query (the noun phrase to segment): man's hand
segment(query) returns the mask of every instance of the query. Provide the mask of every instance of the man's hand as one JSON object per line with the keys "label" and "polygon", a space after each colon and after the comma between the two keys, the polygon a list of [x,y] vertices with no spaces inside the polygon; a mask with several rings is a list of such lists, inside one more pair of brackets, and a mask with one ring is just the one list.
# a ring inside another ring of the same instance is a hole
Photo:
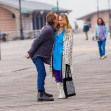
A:
{"label": "man's hand", "polygon": [[30,59],[31,58],[28,53],[24,56],[28,59]]}

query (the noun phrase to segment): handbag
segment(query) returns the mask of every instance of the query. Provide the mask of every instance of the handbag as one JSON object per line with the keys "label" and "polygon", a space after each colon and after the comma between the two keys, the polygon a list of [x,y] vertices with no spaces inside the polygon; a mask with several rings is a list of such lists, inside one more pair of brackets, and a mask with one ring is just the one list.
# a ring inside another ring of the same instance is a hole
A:
{"label": "handbag", "polygon": [[[101,36],[100,38],[100,36],[96,36],[96,41],[100,41]],[[94,36],[93,36],[92,40],[94,40]]]}
{"label": "handbag", "polygon": [[63,87],[66,98],[69,97],[76,95],[75,90],[75,89],[72,77],[70,67],[69,65],[66,65],[65,78],[63,80]]}
{"label": "handbag", "polygon": [[100,38],[100,36],[96,36],[96,40],[99,41],[100,41],[101,36]]}

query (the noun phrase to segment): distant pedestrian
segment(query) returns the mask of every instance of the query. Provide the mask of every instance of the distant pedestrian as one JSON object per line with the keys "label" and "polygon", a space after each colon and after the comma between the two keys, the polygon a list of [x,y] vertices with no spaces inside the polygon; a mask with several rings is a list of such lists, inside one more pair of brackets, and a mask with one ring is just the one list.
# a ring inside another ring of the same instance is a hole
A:
{"label": "distant pedestrian", "polygon": [[48,94],[46,93],[44,85],[45,85],[46,72],[44,63],[49,64],[50,64],[50,60],[53,46],[54,40],[54,35],[56,30],[55,29],[58,24],[58,15],[54,12],[49,12],[46,17],[46,20],[47,24],[41,31],[39,35],[33,42],[31,48],[28,52],[28,54],[26,54],[26,58],[28,59],[31,58],[36,67],[38,73],[37,80],[37,89],[38,93],[37,97],[37,101],[54,101],[53,95],[52,94]]}
{"label": "distant pedestrian", "polygon": [[5,32],[4,34],[3,32],[2,39],[5,43],[7,41],[6,36]]}
{"label": "distant pedestrian", "polygon": [[97,20],[97,25],[95,27],[95,31],[94,40],[98,42],[99,51],[100,55],[100,59],[103,59],[107,57],[105,54],[106,38],[107,40],[108,31],[104,21],[100,16]]}
{"label": "distant pedestrian", "polygon": [[3,34],[0,32],[0,39],[2,39]]}
{"label": "distant pedestrian", "polygon": [[5,33],[1,33],[0,31],[0,39],[4,42],[6,42],[6,34]]}
{"label": "distant pedestrian", "polygon": [[85,32],[86,38],[86,40],[88,40],[88,36],[89,26],[88,24],[84,24],[83,28],[83,32]]}
{"label": "distant pedestrian", "polygon": [[77,34],[78,32],[78,25],[79,24],[75,23],[74,28],[74,33]]}

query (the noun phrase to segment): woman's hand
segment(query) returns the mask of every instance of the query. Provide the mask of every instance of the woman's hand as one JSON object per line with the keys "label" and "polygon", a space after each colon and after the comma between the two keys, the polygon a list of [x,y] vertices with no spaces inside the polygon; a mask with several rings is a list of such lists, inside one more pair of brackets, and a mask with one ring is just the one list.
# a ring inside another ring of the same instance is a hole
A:
{"label": "woman's hand", "polygon": [[28,53],[24,56],[28,59],[30,59],[31,58]]}
{"label": "woman's hand", "polygon": [[94,40],[95,41],[97,41],[95,37]]}

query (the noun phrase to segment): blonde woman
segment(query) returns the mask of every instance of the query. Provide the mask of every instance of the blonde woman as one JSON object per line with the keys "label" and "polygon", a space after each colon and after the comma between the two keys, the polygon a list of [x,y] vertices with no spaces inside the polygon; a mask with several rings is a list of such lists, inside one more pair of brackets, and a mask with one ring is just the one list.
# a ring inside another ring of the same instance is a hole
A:
{"label": "blonde woman", "polygon": [[59,99],[64,98],[66,98],[63,88],[63,84],[62,81],[65,76],[66,65],[68,67],[70,67],[72,64],[72,55],[73,39],[73,35],[72,30],[69,23],[68,16],[67,18],[66,14],[61,14],[59,17],[59,27],[55,35],[54,47],[53,48],[52,64],[52,70],[54,71],[52,71],[55,78],[55,80],[57,84],[59,92],[59,96],[58,97]]}

